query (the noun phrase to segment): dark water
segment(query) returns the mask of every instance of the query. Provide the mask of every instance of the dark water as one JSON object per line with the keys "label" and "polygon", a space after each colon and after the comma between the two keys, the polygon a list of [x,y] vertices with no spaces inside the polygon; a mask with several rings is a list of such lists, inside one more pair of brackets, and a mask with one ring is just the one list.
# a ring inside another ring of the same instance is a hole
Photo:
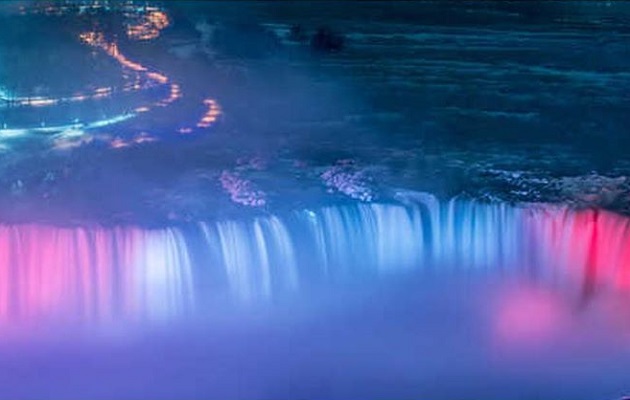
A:
{"label": "dark water", "polygon": [[[399,188],[427,191],[448,198],[457,195],[510,202],[555,202],[594,205],[626,213],[628,198],[626,140],[628,82],[627,5],[616,2],[547,3],[443,2],[330,3],[302,2],[294,4],[209,2],[205,3],[170,2],[171,25],[152,40],[127,40],[114,22],[100,25],[84,16],[10,13],[9,2],[5,6],[6,89],[19,95],[72,99],[78,95],[99,97],[97,90],[112,89],[93,101],[68,101],[53,106],[3,108],[1,113],[7,131],[3,134],[2,215],[5,220],[90,220],[149,223],[201,219],[218,214],[240,214],[244,208],[273,210],[364,198],[392,199],[392,192]],[[312,54],[309,44],[292,41],[287,35],[295,23],[308,35],[324,25],[345,36],[345,50],[332,54]],[[248,189],[235,203],[227,187],[231,176],[243,180]],[[87,44],[79,35],[109,28],[100,43]],[[9,39],[19,28],[31,34],[26,48]],[[62,72],[75,65],[86,66],[71,75]],[[353,183],[342,189],[330,177]],[[43,60],[47,75],[30,60]],[[122,58],[112,57],[112,43]],[[198,127],[207,113],[211,122]],[[23,135],[21,128],[40,129]],[[158,72],[166,83],[149,74]]]}
{"label": "dark water", "polygon": [[[619,2],[164,2],[147,6],[121,1],[108,8],[94,8],[94,2],[57,3],[12,1],[0,4],[0,391],[12,399],[267,398],[614,399],[630,394],[627,366],[630,359],[630,227],[628,220],[627,102],[629,85],[628,4]],[[324,25],[344,37],[341,52],[313,51],[309,42],[289,35],[297,23],[308,36]]]}

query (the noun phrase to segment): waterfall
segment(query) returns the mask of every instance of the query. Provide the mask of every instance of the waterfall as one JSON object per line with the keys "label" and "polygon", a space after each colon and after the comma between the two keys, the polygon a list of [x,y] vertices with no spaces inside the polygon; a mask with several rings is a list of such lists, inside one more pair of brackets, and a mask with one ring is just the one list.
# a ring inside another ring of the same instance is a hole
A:
{"label": "waterfall", "polygon": [[540,273],[548,280],[552,279],[561,285],[570,285],[579,287],[584,297],[590,297],[595,291],[610,289],[629,291],[630,287],[630,219],[605,211],[592,209],[579,211],[574,211],[564,208],[553,207],[545,209],[540,209],[530,213],[527,223],[529,228],[529,241],[533,243],[530,247],[537,246],[536,258],[535,262],[542,266]]}
{"label": "waterfall", "polygon": [[297,265],[295,255],[295,245],[284,223],[275,217],[256,219],[252,222],[241,222],[231,221],[212,224],[204,223],[200,224],[203,235],[203,246],[211,250],[211,262],[209,266],[224,271],[230,288],[241,297],[249,299],[260,296],[267,297],[271,295],[274,287],[283,286],[293,288],[297,286]]}
{"label": "waterfall", "polygon": [[505,271],[516,274],[523,273],[560,287],[574,288],[586,298],[599,290],[630,290],[630,224],[628,219],[612,213],[596,210],[577,211],[555,206],[520,207],[461,200],[442,202],[428,195],[418,195],[405,202],[339,205],[242,220],[204,222],[185,227],[146,229],[138,227],[57,227],[31,224],[25,225],[0,226],[0,321],[29,320],[70,316],[74,318],[103,321],[134,320],[158,321],[196,312],[202,299],[211,291],[227,289],[234,296],[247,301],[269,298],[279,293],[294,292],[313,282],[325,283],[339,280],[425,270],[439,271]]}
{"label": "waterfall", "polygon": [[0,320],[25,320],[49,317],[79,317],[89,319],[108,320],[126,318],[162,318],[177,314],[193,302],[191,265],[185,240],[177,230],[146,231],[136,228],[61,228],[34,225],[0,226]]}

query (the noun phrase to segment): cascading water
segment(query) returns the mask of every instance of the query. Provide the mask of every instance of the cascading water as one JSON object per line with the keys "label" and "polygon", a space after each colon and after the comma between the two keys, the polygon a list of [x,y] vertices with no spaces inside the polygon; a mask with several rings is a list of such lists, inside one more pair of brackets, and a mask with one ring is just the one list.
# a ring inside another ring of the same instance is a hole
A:
{"label": "cascading water", "polygon": [[60,228],[32,225],[0,227],[0,319],[7,321],[17,320],[22,321],[56,316],[105,321],[140,317],[158,319],[177,314],[192,304],[193,296],[190,261],[181,233],[173,230],[146,231],[134,228],[125,229],[121,228],[112,229]]}
{"label": "cascading water", "polygon": [[610,289],[627,290],[630,286],[630,227],[628,219],[606,211],[589,209],[575,212],[565,208],[556,208],[552,207],[531,212],[527,221],[532,248],[536,246],[536,262],[545,267],[539,269],[540,275],[554,277],[561,282],[579,284],[583,296],[587,298],[599,289]]}
{"label": "cascading water", "polygon": [[534,274],[540,280],[562,286],[576,287],[586,296],[602,288],[626,289],[630,288],[630,252],[628,248],[629,222],[614,214],[594,210],[572,211],[564,208],[542,207],[525,208],[458,200],[441,203],[431,196],[420,196],[405,204],[360,204],[299,211],[282,216],[259,217],[248,221],[223,221],[182,228],[151,229],[131,228],[61,228],[33,225],[5,226],[0,228],[0,317],[4,321],[20,321],[65,316],[89,320],[108,321],[136,319],[158,321],[194,312],[205,292],[227,286],[229,292],[243,300],[263,299],[287,291],[294,291],[314,281],[325,282],[364,276],[427,269],[439,271],[458,269]]}

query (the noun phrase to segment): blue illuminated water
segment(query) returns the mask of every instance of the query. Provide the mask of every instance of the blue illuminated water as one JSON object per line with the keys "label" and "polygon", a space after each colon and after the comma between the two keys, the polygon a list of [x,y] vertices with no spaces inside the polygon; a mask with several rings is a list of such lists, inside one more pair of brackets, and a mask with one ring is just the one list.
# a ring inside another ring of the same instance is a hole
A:
{"label": "blue illuminated water", "polygon": [[[349,2],[166,2],[172,24],[152,39],[137,42],[121,24],[138,23],[132,7],[110,20],[107,14],[37,11],[43,2],[4,2],[0,8],[0,117],[0,397],[23,399],[219,399],[352,398],[617,399],[630,393],[626,370],[630,357],[630,233],[627,141],[629,77],[628,8],[624,3]],[[286,36],[294,23],[311,32],[324,24],[345,35],[346,47],[339,53],[318,53]]]}
{"label": "blue illuminated water", "polygon": [[[39,398],[50,389],[63,398],[134,398],[139,395],[166,399],[174,396],[252,398],[311,396],[328,398],[434,396],[453,399],[470,392],[490,398],[519,398],[523,395],[586,398],[624,393],[625,381],[621,366],[629,358],[630,318],[626,306],[630,284],[629,222],[615,215],[550,207],[522,208],[454,200],[443,204],[430,195],[405,193],[405,203],[329,207],[249,220],[206,222],[186,227],[149,230],[134,228],[67,228],[27,225],[0,228],[0,317],[3,329],[0,339],[3,375],[13,377],[0,383],[13,397]],[[556,385],[548,379],[578,380],[569,387]],[[22,386],[24,380],[38,382],[35,386]],[[456,379],[452,385],[441,384],[443,379]],[[70,373],[73,381],[60,383]]]}

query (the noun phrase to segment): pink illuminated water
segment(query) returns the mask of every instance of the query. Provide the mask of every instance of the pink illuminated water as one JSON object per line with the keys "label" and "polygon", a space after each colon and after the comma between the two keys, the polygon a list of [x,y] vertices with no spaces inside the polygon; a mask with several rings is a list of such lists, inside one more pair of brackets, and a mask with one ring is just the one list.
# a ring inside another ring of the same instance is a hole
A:
{"label": "pink illuminated water", "polygon": [[5,324],[13,322],[30,322],[57,317],[91,321],[125,321],[138,318],[149,319],[175,315],[192,303],[191,268],[185,249],[180,247],[182,240],[177,231],[148,231],[135,228],[104,229],[100,228],[61,228],[33,225],[0,227],[0,320]]}
{"label": "pink illuminated water", "polygon": [[0,227],[0,316],[5,322],[14,319],[25,320],[56,316],[93,320],[173,317],[194,307],[198,282],[213,281],[237,297],[245,299],[267,298],[286,291],[295,291],[313,281],[353,280],[360,277],[408,273],[505,272],[513,276],[527,276],[586,301],[599,293],[626,293],[630,287],[630,227],[627,219],[612,213],[591,209],[578,211],[557,207],[515,207],[453,200],[444,204],[427,195],[420,195],[414,204],[363,204],[300,211],[277,217],[259,217],[249,221],[221,221],[185,227],[146,229],[138,227],[58,227],[32,224]]}
{"label": "pink illuminated water", "polygon": [[[435,396],[456,399],[469,392],[488,398],[521,398],[522,393],[543,398],[615,398],[626,389],[619,367],[630,360],[630,343],[628,219],[598,210],[573,210],[550,206],[520,207],[455,200],[443,203],[428,195],[414,194],[402,204],[361,204],[306,210],[242,221],[221,221],[158,229],[135,227],[60,227],[36,225],[2,226],[0,232],[0,353],[6,356],[0,371],[15,380],[0,381],[0,387],[20,398],[41,398],[43,388],[52,387],[65,398],[133,398],[140,393],[156,398],[244,398],[291,397],[306,394],[319,398]],[[78,379],[67,385],[60,385],[61,371],[53,366],[62,365]],[[570,388],[554,384],[554,379],[574,379]],[[24,379],[41,383],[35,386],[21,385]],[[13,366],[22,371],[19,378],[11,374]],[[432,380],[453,380],[450,386]],[[595,376],[598,383],[582,384]]]}

